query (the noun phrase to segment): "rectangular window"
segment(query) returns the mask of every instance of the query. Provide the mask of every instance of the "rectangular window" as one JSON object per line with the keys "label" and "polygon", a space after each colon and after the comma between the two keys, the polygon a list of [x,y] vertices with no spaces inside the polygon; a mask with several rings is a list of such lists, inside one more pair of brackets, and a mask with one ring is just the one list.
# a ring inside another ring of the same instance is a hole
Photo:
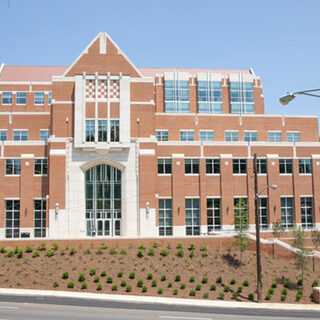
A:
{"label": "rectangular window", "polygon": [[34,95],[34,104],[37,105],[44,105],[45,97],[45,96],[44,92],[35,92]]}
{"label": "rectangular window", "polygon": [[6,212],[5,225],[5,237],[8,238],[19,238],[20,236],[20,200],[5,200],[5,208]]}
{"label": "rectangular window", "polygon": [[225,131],[225,141],[239,141],[238,131]]}
{"label": "rectangular window", "polygon": [[288,130],[287,135],[287,141],[290,142],[299,142],[300,140],[300,132],[289,132]]}
{"label": "rectangular window", "polygon": [[293,168],[292,159],[279,159],[279,173],[282,174],[292,174],[293,172]]}
{"label": "rectangular window", "polygon": [[26,103],[26,97],[27,93],[25,92],[17,92],[16,95],[16,104],[19,105],[25,105]]}
{"label": "rectangular window", "polygon": [[165,80],[164,83],[165,106],[165,112],[172,113],[180,113],[189,112],[189,81],[167,80]]}
{"label": "rectangular window", "polygon": [[185,174],[199,174],[199,159],[185,159]]}
{"label": "rectangular window", "polygon": [[206,159],[206,174],[220,174],[220,159],[216,159],[212,158],[214,159]]}
{"label": "rectangular window", "polygon": [[293,198],[291,197],[282,197],[281,200],[281,222],[282,224],[286,229],[294,227],[293,226]]}
{"label": "rectangular window", "polygon": [[13,130],[13,140],[16,141],[27,141],[28,139],[28,130]]}
{"label": "rectangular window", "polygon": [[208,198],[207,201],[207,221],[208,233],[217,230],[221,230],[221,206],[220,199],[216,198]]}
{"label": "rectangular window", "polygon": [[164,159],[159,158],[158,161],[158,174],[171,174],[172,172],[172,170],[171,159]]}
{"label": "rectangular window", "polygon": [[106,142],[107,140],[107,120],[98,120],[98,141],[101,142]]}
{"label": "rectangular window", "polygon": [[214,139],[214,135],[213,131],[200,131],[200,141],[213,141]]}
{"label": "rectangular window", "polygon": [[247,160],[245,159],[233,159],[233,174],[246,174],[247,172]]}
{"label": "rectangular window", "polygon": [[7,139],[7,130],[0,130],[0,141],[6,141]]}
{"label": "rectangular window", "polygon": [[234,198],[234,221],[235,229],[237,230],[242,229],[246,230],[249,226],[248,209],[247,198]]}
{"label": "rectangular window", "polygon": [[157,141],[168,141],[168,130],[156,130],[156,137]]}
{"label": "rectangular window", "polygon": [[52,104],[52,92],[49,92],[48,95],[48,103],[49,105]]}
{"label": "rectangular window", "polygon": [[258,141],[257,132],[255,131],[248,131],[244,132],[244,140],[247,142],[251,142]]}
{"label": "rectangular window", "polygon": [[6,175],[20,175],[21,169],[21,160],[19,159],[6,159]]}
{"label": "rectangular window", "polygon": [[34,200],[34,237],[38,238],[41,237],[46,237],[46,201],[45,199],[42,199],[38,200]]}
{"label": "rectangular window", "polygon": [[250,114],[254,113],[254,98],[253,83],[247,82],[230,82],[229,91],[230,93],[231,113],[236,114]]}
{"label": "rectangular window", "polygon": [[162,236],[172,236],[173,232],[172,231],[172,200],[170,199],[159,199],[159,235]]}
{"label": "rectangular window", "polygon": [[302,174],[311,174],[312,172],[312,166],[311,159],[299,159],[299,173]]}
{"label": "rectangular window", "polygon": [[221,81],[198,81],[198,112],[201,113],[222,113],[222,98],[221,85]]}
{"label": "rectangular window", "polygon": [[185,199],[186,219],[186,235],[200,235],[200,203],[199,199]]}
{"label": "rectangular window", "polygon": [[259,199],[259,209],[260,227],[262,229],[267,229],[268,227],[268,198],[262,197],[260,198]]}
{"label": "rectangular window", "polygon": [[180,131],[180,140],[183,141],[194,141],[194,131]]}
{"label": "rectangular window", "polygon": [[94,142],[95,140],[95,120],[86,120],[86,142]]}
{"label": "rectangular window", "polygon": [[257,173],[260,174],[267,174],[267,159],[257,159]]}
{"label": "rectangular window", "polygon": [[40,140],[46,140],[48,139],[50,135],[50,131],[48,130],[40,130]]}
{"label": "rectangular window", "polygon": [[11,105],[12,103],[12,92],[2,92],[2,104],[5,105]]}
{"label": "rectangular window", "polygon": [[113,142],[119,142],[120,140],[119,124],[119,120],[111,120],[110,123],[110,141]]}
{"label": "rectangular window", "polygon": [[281,142],[282,140],[282,136],[281,132],[275,131],[269,131],[268,134],[268,138],[269,142]]}
{"label": "rectangular window", "polygon": [[306,228],[305,229],[314,227],[313,218],[313,198],[311,197],[301,197],[301,218],[302,228]]}
{"label": "rectangular window", "polygon": [[47,159],[34,159],[34,175],[47,175]]}

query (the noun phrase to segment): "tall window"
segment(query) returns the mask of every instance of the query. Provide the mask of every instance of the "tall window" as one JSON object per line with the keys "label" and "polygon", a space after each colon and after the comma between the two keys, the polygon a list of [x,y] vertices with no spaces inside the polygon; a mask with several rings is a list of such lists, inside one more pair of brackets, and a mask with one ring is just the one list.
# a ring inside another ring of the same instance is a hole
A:
{"label": "tall window", "polygon": [[207,201],[207,221],[208,233],[217,230],[221,230],[221,206],[220,199],[216,198],[208,198]]}
{"label": "tall window", "polygon": [[268,204],[267,200],[269,200],[265,197],[261,197],[260,199],[259,197],[259,209],[260,227],[262,229],[267,229],[268,227]]}
{"label": "tall window", "polygon": [[38,200],[34,200],[34,237],[46,237],[46,201],[45,199],[42,199]]}
{"label": "tall window", "polygon": [[222,113],[222,103],[221,82],[219,81],[198,81],[198,112],[201,113]]}
{"label": "tall window", "polygon": [[17,92],[16,95],[16,104],[19,105],[25,105],[26,103],[26,92]]}
{"label": "tall window", "polygon": [[185,200],[186,218],[186,235],[200,235],[200,203],[199,199],[187,199]]}
{"label": "tall window", "polygon": [[40,140],[46,140],[48,139],[50,135],[50,131],[48,130],[40,130]]}
{"label": "tall window", "polygon": [[185,174],[199,174],[199,159],[185,159]]}
{"label": "tall window", "polygon": [[244,140],[247,142],[251,142],[258,141],[257,132],[255,131],[248,131],[244,132]]}
{"label": "tall window", "polygon": [[225,131],[225,141],[239,141],[238,131]]}
{"label": "tall window", "polygon": [[7,139],[7,130],[0,130],[0,141],[6,141]]}
{"label": "tall window", "polygon": [[11,105],[12,103],[12,92],[2,92],[2,104],[5,105]]}
{"label": "tall window", "polygon": [[111,120],[110,123],[110,141],[113,142],[119,142],[120,140],[119,124],[119,120]]}
{"label": "tall window", "polygon": [[170,236],[173,234],[172,229],[172,200],[170,199],[159,199],[159,235],[162,236]]}
{"label": "tall window", "polygon": [[158,174],[171,174],[172,172],[172,170],[171,159],[158,158]]}
{"label": "tall window", "polygon": [[48,95],[48,103],[49,105],[52,104],[52,92],[49,92]]}
{"label": "tall window", "polygon": [[86,141],[89,142],[94,142],[95,140],[95,121],[93,120],[86,120]]}
{"label": "tall window", "polygon": [[214,159],[206,159],[206,174],[220,174],[220,159],[216,159],[212,158]]}
{"label": "tall window", "polygon": [[156,137],[157,141],[168,141],[168,130],[156,130]]}
{"label": "tall window", "polygon": [[301,197],[301,218],[302,228],[312,228],[314,227],[313,218],[313,198],[311,197]]}
{"label": "tall window", "polygon": [[28,139],[28,130],[13,130],[13,140],[16,141],[27,141]]}
{"label": "tall window", "polygon": [[5,200],[5,209],[6,213],[5,222],[5,237],[8,238],[19,238],[20,236],[20,200]]}
{"label": "tall window", "polygon": [[253,87],[253,83],[245,82],[244,83],[240,82],[230,82],[230,87],[229,85],[230,91],[231,113],[238,114],[250,114],[254,113],[254,100]]}
{"label": "tall window", "polygon": [[172,113],[178,113],[189,112],[189,81],[165,80],[164,83],[165,106],[165,112]]}
{"label": "tall window", "polygon": [[194,141],[194,131],[192,131],[188,130],[190,131],[180,131],[180,140],[183,141]]}
{"label": "tall window", "polygon": [[257,159],[257,173],[260,174],[267,174],[267,159]]}
{"label": "tall window", "polygon": [[203,141],[213,141],[214,139],[214,135],[213,131],[200,131],[200,140]]}
{"label": "tall window", "polygon": [[287,135],[287,141],[290,142],[299,142],[300,140],[300,132],[289,132],[288,130]]}
{"label": "tall window", "polygon": [[268,138],[269,142],[280,142],[282,141],[282,137],[281,132],[275,131],[269,131],[268,134]]}
{"label": "tall window", "polygon": [[101,142],[106,142],[107,140],[107,120],[98,120],[98,141]]}
{"label": "tall window", "polygon": [[233,174],[246,174],[247,172],[247,160],[245,159],[233,159]]}
{"label": "tall window", "polygon": [[293,170],[292,159],[279,159],[279,170],[280,174],[292,174],[293,172]]}
{"label": "tall window", "polygon": [[299,159],[299,173],[302,174],[311,174],[312,172],[312,166],[311,159]]}
{"label": "tall window", "polygon": [[21,169],[21,160],[19,159],[6,159],[6,175],[20,175]]}
{"label": "tall window", "polygon": [[246,229],[249,227],[249,223],[248,210],[247,198],[234,198],[234,222],[235,228],[236,230],[241,229]]}
{"label": "tall window", "polygon": [[37,105],[44,105],[45,100],[45,96],[44,92],[35,92],[34,95],[34,104]]}
{"label": "tall window", "polygon": [[285,226],[286,230],[288,228],[292,228],[293,226],[293,198],[291,197],[282,197],[281,200],[281,222],[283,226]]}
{"label": "tall window", "polygon": [[34,175],[47,175],[47,159],[34,159]]}

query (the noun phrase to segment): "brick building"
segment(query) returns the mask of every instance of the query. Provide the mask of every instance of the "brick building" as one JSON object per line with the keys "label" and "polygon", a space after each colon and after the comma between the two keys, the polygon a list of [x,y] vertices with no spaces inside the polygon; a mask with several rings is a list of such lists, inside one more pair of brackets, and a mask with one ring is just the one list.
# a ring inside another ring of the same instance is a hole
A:
{"label": "brick building", "polygon": [[261,230],[269,230],[275,221],[281,220],[288,229],[295,223],[311,229],[320,223],[320,145],[318,141],[318,120],[316,116],[295,116],[265,115],[261,83],[252,70],[225,70],[136,68],[107,34],[101,32],[69,67],[9,66],[2,64],[0,70],[0,131],[1,147],[0,170],[0,238],[38,237],[57,238],[78,238],[91,236],[94,230],[97,236],[178,236],[208,234],[222,230],[235,230],[234,219],[241,206],[247,210],[250,228],[254,228],[254,207],[253,154],[258,154],[258,177],[259,191],[272,182],[279,187],[275,190],[266,189],[259,199]]}

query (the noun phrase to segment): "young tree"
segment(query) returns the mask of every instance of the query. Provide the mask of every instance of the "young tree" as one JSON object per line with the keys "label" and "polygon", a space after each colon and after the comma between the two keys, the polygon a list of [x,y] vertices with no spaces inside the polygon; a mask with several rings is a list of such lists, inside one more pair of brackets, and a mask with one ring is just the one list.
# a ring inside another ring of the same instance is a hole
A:
{"label": "young tree", "polygon": [[[272,231],[273,237],[279,239],[285,232],[285,228],[282,224],[280,220],[277,220],[273,225]],[[273,258],[275,258],[275,244],[273,241]]]}
{"label": "young tree", "polygon": [[[316,229],[312,231],[311,236],[312,242],[315,249],[316,249],[317,251],[320,246],[320,230]],[[313,257],[313,271],[315,271],[315,263],[314,254]]]}

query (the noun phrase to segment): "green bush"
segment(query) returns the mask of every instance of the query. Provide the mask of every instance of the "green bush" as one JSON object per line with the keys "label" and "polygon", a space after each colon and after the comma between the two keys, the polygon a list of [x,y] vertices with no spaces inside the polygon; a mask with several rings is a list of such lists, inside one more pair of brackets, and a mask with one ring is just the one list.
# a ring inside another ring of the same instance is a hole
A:
{"label": "green bush", "polygon": [[244,280],[243,282],[243,286],[248,287],[249,285],[249,281],[248,280]]}
{"label": "green bush", "polygon": [[22,249],[18,249],[17,254],[17,258],[22,258],[23,256],[23,250]]}
{"label": "green bush", "polygon": [[177,256],[179,257],[183,257],[184,255],[184,250],[181,248],[180,247],[177,251]]}
{"label": "green bush", "polygon": [[55,288],[59,286],[59,283],[56,281],[53,282],[53,287],[55,287]]}
{"label": "green bush", "polygon": [[126,288],[126,292],[131,292],[132,290],[132,286],[130,285],[129,284]]}
{"label": "green bush", "polygon": [[56,242],[52,244],[52,249],[55,251],[57,251],[59,246],[58,243],[57,244]]}
{"label": "green bush", "polygon": [[[27,253],[31,253],[33,250],[34,249],[30,246],[26,246],[25,251]],[[1,249],[0,247],[0,251],[1,253]]]}
{"label": "green bush", "polygon": [[102,271],[101,272],[100,276],[103,277],[107,276],[106,275],[106,271],[104,270]]}
{"label": "green bush", "polygon": [[200,291],[202,286],[200,285],[202,284],[197,284],[196,286],[196,290],[199,291]]}
{"label": "green bush", "polygon": [[237,290],[238,293],[241,293],[243,289],[242,285],[241,287],[240,285]]}
{"label": "green bush", "polygon": [[68,279],[69,277],[69,273],[67,272],[63,272],[62,277],[62,279]]}
{"label": "green bush", "polygon": [[109,278],[108,276],[106,282],[108,283],[112,283],[113,282],[113,278],[109,276]]}
{"label": "green bush", "polygon": [[147,276],[148,281],[149,280],[152,280],[153,278],[152,272],[151,274],[150,272]]}
{"label": "green bush", "polygon": [[203,285],[204,284],[208,282],[208,278],[207,277],[203,277],[202,280]]}
{"label": "green bush", "polygon": [[135,277],[135,272],[130,272],[129,277],[130,279],[134,279]]}
{"label": "green bush", "polygon": [[81,289],[87,289],[87,283],[85,282],[84,281],[81,285]]}
{"label": "green bush", "polygon": [[118,290],[118,286],[114,284],[113,286],[112,284],[111,290],[113,291],[117,291]]}
{"label": "green bush", "polygon": [[252,301],[254,300],[254,294],[253,293],[249,293],[248,295],[248,299]]}
{"label": "green bush", "polygon": [[196,291],[192,289],[191,289],[189,293],[189,296],[195,296],[196,295]]}
{"label": "green bush", "polygon": [[233,285],[236,283],[236,279],[234,278],[233,277],[230,281],[230,284]]}
{"label": "green bush", "polygon": [[221,285],[222,281],[222,277],[218,277],[216,280],[216,283],[220,283]]}
{"label": "green bush", "polygon": [[219,299],[223,300],[224,298],[224,292],[221,291],[218,293]]}
{"label": "green bush", "polygon": [[182,289],[182,290],[186,288],[186,283],[185,285],[184,283],[180,285],[180,289]]}
{"label": "green bush", "polygon": [[157,292],[158,294],[162,294],[163,292],[163,288],[159,288]]}
{"label": "green bush", "polygon": [[209,293],[204,293],[203,296],[204,299],[207,299],[209,297]]}
{"label": "green bush", "polygon": [[180,275],[176,275],[175,277],[175,281],[178,282],[181,280],[181,276]]}
{"label": "green bush", "polygon": [[142,258],[144,255],[144,250],[140,249],[138,249],[137,253],[137,257]]}
{"label": "green bush", "polygon": [[99,282],[100,279],[99,276],[95,276],[94,279],[95,284],[96,283]]}
{"label": "green bush", "polygon": [[269,288],[268,290],[268,294],[269,294],[273,295],[274,291],[274,289],[273,288]]}
{"label": "green bush", "polygon": [[156,287],[157,285],[157,281],[155,280],[153,280],[151,285],[152,287]]}
{"label": "green bush", "polygon": [[13,251],[14,251],[14,254],[18,254],[17,253],[19,249],[18,245],[17,247],[16,245]]}
{"label": "green bush", "polygon": [[139,245],[138,249],[145,250],[146,249],[144,244],[140,244],[140,247]]}
{"label": "green bush", "polygon": [[303,291],[302,290],[298,290],[297,293],[302,296],[303,296]]}
{"label": "green bush", "polygon": [[32,253],[32,257],[35,258],[39,256],[40,254],[41,253],[37,250],[36,250]]}
{"label": "green bush", "polygon": [[281,301],[285,301],[287,296],[285,295],[281,295]]}
{"label": "green bush", "polygon": [[229,292],[230,290],[230,288],[227,284],[225,287],[224,285],[224,290],[225,292]]}
{"label": "green bush", "polygon": [[275,281],[273,281],[271,285],[271,288],[277,288],[277,282]]}
{"label": "green bush", "polygon": [[171,288],[173,284],[171,283],[173,282],[169,282],[168,284],[168,288]]}
{"label": "green bush", "polygon": [[190,282],[194,282],[195,281],[195,277],[194,276],[190,276],[189,281]]}
{"label": "green bush", "polygon": [[104,250],[108,248],[108,246],[103,242],[102,242],[99,247],[99,249]]}
{"label": "green bush", "polygon": [[296,299],[297,301],[301,300],[302,296],[301,295],[297,293],[296,295]]}
{"label": "green bush", "polygon": [[167,248],[163,248],[160,253],[161,256],[167,256],[169,253],[169,249]]}
{"label": "green bush", "polygon": [[290,281],[289,280],[285,280],[284,282],[284,286],[285,288],[289,288],[290,286]]}
{"label": "green bush", "polygon": [[166,279],[166,275],[162,275],[161,277],[161,281],[165,281]]}
{"label": "green bush", "polygon": [[46,250],[46,244],[47,243],[43,242],[38,246],[37,250],[38,248],[38,251],[42,251]]}
{"label": "green bush", "polygon": [[216,289],[216,285],[215,284],[211,284],[210,289],[211,291],[215,291]]}
{"label": "green bush", "polygon": [[287,295],[288,291],[285,287],[282,291],[282,295]]}
{"label": "green bush", "polygon": [[189,243],[189,250],[195,250],[195,244],[193,243]]}
{"label": "green bush", "polygon": [[85,278],[84,274],[80,273],[78,277],[78,281],[83,282],[85,281]]}
{"label": "green bush", "polygon": [[121,278],[123,276],[124,272],[123,271],[119,271],[118,274],[118,278]]}
{"label": "green bush", "polygon": [[195,250],[191,250],[189,254],[189,257],[192,258],[195,256]]}
{"label": "green bush", "polygon": [[120,254],[123,255],[127,255],[128,254],[128,250],[126,249],[121,249]]}
{"label": "green bush", "polygon": [[70,255],[74,255],[78,252],[77,251],[75,247],[71,247],[70,251]]}
{"label": "green bush", "polygon": [[13,257],[14,255],[14,251],[10,251],[8,252],[7,252],[5,256],[9,258]]}
{"label": "green bush", "polygon": [[178,289],[174,289],[173,291],[173,295],[177,295],[178,293]]}
{"label": "green bush", "polygon": [[96,274],[96,270],[94,269],[90,269],[89,273],[91,277],[92,276]]}
{"label": "green bush", "polygon": [[124,280],[122,280],[120,285],[122,286],[120,287],[125,287],[126,285],[126,281]]}
{"label": "green bush", "polygon": [[114,255],[118,252],[117,251],[115,247],[111,247],[109,251],[109,254]]}
{"label": "green bush", "polygon": [[153,247],[156,248],[160,245],[159,244],[158,242],[153,242]]}
{"label": "green bush", "polygon": [[142,287],[143,285],[143,280],[138,280],[137,283],[137,287]]}
{"label": "green bush", "polygon": [[102,285],[99,283],[97,286],[96,290],[99,291],[103,290],[102,289]]}
{"label": "green bush", "polygon": [[237,291],[233,291],[232,293],[232,297],[235,298],[239,297],[238,296],[238,292]]}
{"label": "green bush", "polygon": [[68,288],[74,288],[74,284],[71,280],[67,285]]}
{"label": "green bush", "polygon": [[299,278],[297,282],[298,285],[302,285],[303,283],[303,279],[301,278]]}
{"label": "green bush", "polygon": [[314,280],[312,284],[312,287],[318,287],[318,283],[319,284],[317,280]]}
{"label": "green bush", "polygon": [[152,247],[150,248],[149,249],[148,255],[150,256],[154,256],[155,254],[155,249]]}
{"label": "green bush", "polygon": [[180,241],[177,245],[177,249],[182,249],[183,247],[183,245]]}
{"label": "green bush", "polygon": [[54,250],[47,250],[46,255],[46,256],[50,257],[54,256]]}
{"label": "green bush", "polygon": [[[0,253],[4,254],[4,253],[8,252],[7,251],[4,246],[1,246],[0,249]],[[32,251],[33,250],[29,251],[32,252]]]}
{"label": "green bush", "polygon": [[142,292],[147,292],[147,286],[143,286],[142,288]]}
{"label": "green bush", "polygon": [[266,293],[265,300],[271,300],[271,294],[268,293],[267,295]]}

